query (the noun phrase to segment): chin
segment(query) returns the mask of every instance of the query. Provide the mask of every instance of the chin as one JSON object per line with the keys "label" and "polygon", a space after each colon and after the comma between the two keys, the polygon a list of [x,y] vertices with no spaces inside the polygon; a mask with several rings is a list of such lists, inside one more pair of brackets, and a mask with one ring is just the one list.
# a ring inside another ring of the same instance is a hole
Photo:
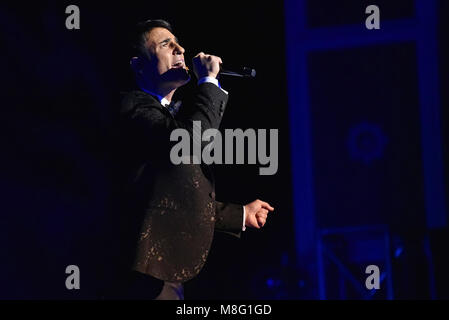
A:
{"label": "chin", "polygon": [[179,85],[182,86],[183,86],[187,84],[190,80],[191,79],[189,75],[188,79],[183,80],[181,84]]}
{"label": "chin", "polygon": [[179,76],[181,78],[178,78],[182,81],[185,81],[185,83],[189,82],[191,78],[189,73],[186,69],[182,69],[182,72],[180,69]]}
{"label": "chin", "polygon": [[162,75],[163,81],[173,83],[175,87],[180,87],[188,83],[189,82],[191,78],[187,70],[182,68],[179,68],[175,69],[171,69]]}
{"label": "chin", "polygon": [[190,75],[186,72],[186,75],[185,75],[181,78],[175,81],[174,81],[177,88],[178,88],[187,84],[191,79]]}

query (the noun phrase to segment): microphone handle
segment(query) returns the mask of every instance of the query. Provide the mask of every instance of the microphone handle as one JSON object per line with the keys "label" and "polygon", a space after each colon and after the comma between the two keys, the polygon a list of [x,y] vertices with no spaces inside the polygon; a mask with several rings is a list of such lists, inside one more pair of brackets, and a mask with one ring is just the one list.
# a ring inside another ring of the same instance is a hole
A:
{"label": "microphone handle", "polygon": [[228,76],[241,77],[245,77],[245,76],[239,73],[238,73],[231,71],[230,71],[220,68],[219,76],[220,75]]}
{"label": "microphone handle", "polygon": [[[218,75],[229,76],[237,77],[250,78],[255,78],[256,74],[256,70],[252,68],[244,67],[240,70],[242,70],[242,72],[236,72],[224,69],[223,69],[221,63],[220,65],[220,70]],[[188,73],[190,70],[186,64],[185,69]]]}
{"label": "microphone handle", "polygon": [[256,70],[251,68],[245,67],[241,68],[242,71],[241,72],[237,72],[224,69],[223,69],[221,63],[220,66],[220,70],[219,75],[230,76],[238,77],[253,78],[256,76]]}

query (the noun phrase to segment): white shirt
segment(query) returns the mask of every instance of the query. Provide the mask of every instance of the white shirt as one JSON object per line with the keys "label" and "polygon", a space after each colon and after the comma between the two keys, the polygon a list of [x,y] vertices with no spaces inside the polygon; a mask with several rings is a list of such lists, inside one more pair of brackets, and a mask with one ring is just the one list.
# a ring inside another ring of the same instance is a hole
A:
{"label": "white shirt", "polygon": [[[221,89],[225,94],[229,93],[220,86],[218,79],[211,77],[204,77],[200,79],[199,78],[198,85],[199,85],[203,83],[211,83],[215,85]],[[149,91],[143,88],[141,88],[141,90],[150,94],[156,97],[163,106],[167,107],[170,103],[166,98],[159,95],[155,93]],[[242,231],[246,230],[245,222],[246,218],[246,211],[244,205],[243,207],[243,216]]]}

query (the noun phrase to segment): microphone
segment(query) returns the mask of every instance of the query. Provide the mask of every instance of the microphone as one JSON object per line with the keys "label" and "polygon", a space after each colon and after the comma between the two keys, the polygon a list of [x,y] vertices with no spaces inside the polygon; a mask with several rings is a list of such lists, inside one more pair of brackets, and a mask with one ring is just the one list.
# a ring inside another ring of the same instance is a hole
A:
{"label": "microphone", "polygon": [[243,78],[255,78],[256,74],[256,70],[252,68],[244,67],[237,70],[239,71],[234,71],[228,70],[223,68],[221,64],[220,65],[220,70],[219,75],[222,76],[245,77]]}

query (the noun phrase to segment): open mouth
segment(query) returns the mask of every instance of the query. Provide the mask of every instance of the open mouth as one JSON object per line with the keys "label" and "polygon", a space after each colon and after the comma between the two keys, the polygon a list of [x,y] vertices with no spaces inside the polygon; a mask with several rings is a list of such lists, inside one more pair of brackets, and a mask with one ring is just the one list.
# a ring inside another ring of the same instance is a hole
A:
{"label": "open mouth", "polygon": [[181,60],[180,60],[176,62],[172,65],[172,68],[183,68],[184,66],[184,62]]}

